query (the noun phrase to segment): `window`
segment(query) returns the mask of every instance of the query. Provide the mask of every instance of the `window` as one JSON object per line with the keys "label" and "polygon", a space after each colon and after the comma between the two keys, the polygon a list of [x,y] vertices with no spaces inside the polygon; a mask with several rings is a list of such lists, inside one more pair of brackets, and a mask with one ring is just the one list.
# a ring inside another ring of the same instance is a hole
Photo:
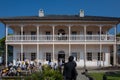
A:
{"label": "window", "polygon": [[92,31],[87,31],[88,36],[89,35],[92,35]]}
{"label": "window", "polygon": [[[100,35],[100,31],[98,31],[99,36]],[[101,31],[101,34],[103,34],[103,31]]]}
{"label": "window", "polygon": [[88,61],[92,61],[92,54],[93,53],[89,52],[87,54],[87,59]]}
{"label": "window", "polygon": [[31,59],[33,62],[36,58],[36,53],[31,53]]}
{"label": "window", "polygon": [[73,56],[75,61],[77,61],[77,52],[72,52],[72,56]]}
{"label": "window", "polygon": [[51,61],[51,53],[46,53],[46,61],[50,61],[49,60]]}
{"label": "window", "polygon": [[100,53],[102,54],[98,53],[98,61],[101,61],[99,60],[103,61],[104,60],[103,55],[104,57],[104,53]]}

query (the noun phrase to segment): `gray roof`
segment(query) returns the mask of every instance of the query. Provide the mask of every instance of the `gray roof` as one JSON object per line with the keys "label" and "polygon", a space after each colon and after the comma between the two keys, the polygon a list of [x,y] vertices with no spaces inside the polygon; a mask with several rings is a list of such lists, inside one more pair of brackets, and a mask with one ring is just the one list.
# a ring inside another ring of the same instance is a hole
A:
{"label": "gray roof", "polygon": [[116,17],[109,17],[95,16],[88,16],[80,17],[77,15],[47,15],[43,17],[35,16],[24,16],[12,17],[8,17],[0,18],[0,21],[10,21],[14,20],[12,21],[16,20],[14,21],[28,20],[37,20],[41,21],[48,20],[73,20],[77,21],[75,20],[84,21],[120,21],[120,19]]}

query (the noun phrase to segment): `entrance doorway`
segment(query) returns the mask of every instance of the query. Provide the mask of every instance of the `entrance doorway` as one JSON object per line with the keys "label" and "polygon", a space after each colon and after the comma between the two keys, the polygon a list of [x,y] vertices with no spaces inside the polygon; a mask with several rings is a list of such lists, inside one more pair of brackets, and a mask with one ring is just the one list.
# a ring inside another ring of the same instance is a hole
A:
{"label": "entrance doorway", "polygon": [[63,51],[59,51],[58,54],[58,62],[62,64],[66,63],[65,62],[65,52]]}

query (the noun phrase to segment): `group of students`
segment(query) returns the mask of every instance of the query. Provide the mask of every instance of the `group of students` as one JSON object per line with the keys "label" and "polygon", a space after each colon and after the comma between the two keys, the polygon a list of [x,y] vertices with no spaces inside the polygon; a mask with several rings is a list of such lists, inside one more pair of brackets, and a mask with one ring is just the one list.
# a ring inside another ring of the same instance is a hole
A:
{"label": "group of students", "polygon": [[42,67],[40,62],[39,65],[36,66],[36,63],[35,62],[31,63],[27,62],[29,61],[24,61],[20,62],[18,61],[16,65],[12,65],[14,64],[11,62],[7,65],[9,66],[0,70],[0,75],[3,76],[20,76],[22,72],[26,71],[30,73],[31,75],[31,73],[36,71],[37,69],[37,71],[40,70],[41,71],[42,70],[41,66]]}
{"label": "group of students", "polygon": [[[24,71],[29,71],[30,73],[40,70],[38,71],[42,71],[42,64],[40,63],[38,64],[34,62],[33,63],[29,63],[26,61],[22,61],[24,62],[17,62],[16,66],[15,64],[14,66],[11,61],[11,63],[9,63],[8,67],[1,70],[0,71],[1,76],[17,76],[21,75],[21,72]],[[48,63],[48,66],[52,67],[50,68],[55,70],[59,69],[62,74],[63,74],[64,78],[64,80],[76,80],[78,74],[76,68],[77,65],[75,61],[74,62],[74,58],[75,57],[71,56],[68,58],[68,62],[63,64],[60,63],[56,64],[57,63],[52,64],[50,60]],[[63,68],[63,72],[62,70]]]}

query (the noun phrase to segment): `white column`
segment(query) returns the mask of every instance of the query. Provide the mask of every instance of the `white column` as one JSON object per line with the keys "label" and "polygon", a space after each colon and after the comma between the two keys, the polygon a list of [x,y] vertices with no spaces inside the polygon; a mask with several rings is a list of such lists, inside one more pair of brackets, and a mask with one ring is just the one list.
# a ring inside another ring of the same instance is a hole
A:
{"label": "white column", "polygon": [[6,68],[8,65],[7,66],[8,59],[8,45],[6,43]]}
{"label": "white column", "polygon": [[102,26],[100,24],[99,29],[100,35],[99,33],[100,37],[100,42],[101,40],[101,36]]}
{"label": "white column", "polygon": [[21,25],[21,61],[23,61],[23,42],[22,44],[23,38],[23,25]]}
{"label": "white column", "polygon": [[69,57],[71,54],[71,46],[70,41],[71,37],[70,39],[71,35],[71,26],[69,26]]}
{"label": "white column", "polygon": [[55,62],[54,54],[55,50],[55,45],[53,43],[53,62]]}
{"label": "white column", "polygon": [[21,41],[23,41],[23,25],[21,25]]}
{"label": "white column", "polygon": [[7,42],[8,30],[8,26],[6,24],[5,28],[6,26],[6,40]]}
{"label": "white column", "polygon": [[55,58],[54,56],[55,54],[54,55],[55,47],[54,42],[55,38],[54,34],[55,36],[55,26],[54,25],[52,26],[53,32],[53,62],[55,62]]}
{"label": "white column", "polygon": [[115,41],[114,48],[114,56],[113,54],[114,66],[118,65],[117,64],[117,44],[116,40],[117,30],[117,25],[114,26],[114,30],[115,34],[114,32],[115,37]]}
{"label": "white column", "polygon": [[117,59],[116,52],[116,44],[114,44],[113,47],[114,47],[113,58],[113,65],[116,66],[116,57]]}
{"label": "white column", "polygon": [[39,26],[37,26],[37,41],[39,41]]}
{"label": "white column", "polygon": [[69,42],[71,38],[71,26],[69,26]]}
{"label": "white column", "polygon": [[100,49],[99,48],[100,51],[100,68],[101,66],[101,58],[102,54],[101,49],[102,51],[101,39],[101,32],[102,26],[100,24],[99,28],[100,32],[99,30],[100,34],[99,33],[100,37],[100,43],[99,41],[100,45],[99,43]]}
{"label": "white column", "polygon": [[86,68],[86,44],[84,44],[84,68]]}
{"label": "white column", "polygon": [[[37,64],[39,64],[39,43],[37,42],[37,58],[36,56],[37,60]],[[37,25],[37,41],[40,41],[39,40],[39,25]]]}
{"label": "white column", "polygon": [[71,54],[71,44],[69,44],[69,57]]}
{"label": "white column", "polygon": [[84,25],[84,37],[86,43],[86,25]]}
{"label": "white column", "polygon": [[37,61],[39,64],[39,44],[37,44]]}
{"label": "white column", "polygon": [[115,40],[116,50],[115,57],[116,55],[116,64],[114,65],[118,65],[118,55],[117,57],[118,52],[117,51],[118,51],[117,46],[117,36],[116,35],[118,34],[117,29],[118,31],[117,26],[116,24],[115,27]]}
{"label": "white column", "polygon": [[102,52],[101,54],[102,47],[100,42],[100,68],[101,66],[101,57],[102,55],[101,56]]}
{"label": "white column", "polygon": [[6,68],[8,65],[7,66],[8,58],[8,48],[7,41],[8,31],[8,27],[9,26],[5,25],[6,31],[6,58],[5,56],[6,60],[5,64],[6,62]]}
{"label": "white column", "polygon": [[55,38],[55,26],[54,25],[52,26],[53,32],[53,42]]}
{"label": "white column", "polygon": [[103,68],[105,65],[105,53],[103,52],[102,51],[103,55]]}
{"label": "white column", "polygon": [[115,32],[114,30],[115,34],[114,33],[115,36],[115,41],[116,41],[117,29],[117,24],[114,28]]}
{"label": "white column", "polygon": [[88,26],[84,25],[84,37],[85,41],[84,48],[84,68],[86,68],[86,27]]}

